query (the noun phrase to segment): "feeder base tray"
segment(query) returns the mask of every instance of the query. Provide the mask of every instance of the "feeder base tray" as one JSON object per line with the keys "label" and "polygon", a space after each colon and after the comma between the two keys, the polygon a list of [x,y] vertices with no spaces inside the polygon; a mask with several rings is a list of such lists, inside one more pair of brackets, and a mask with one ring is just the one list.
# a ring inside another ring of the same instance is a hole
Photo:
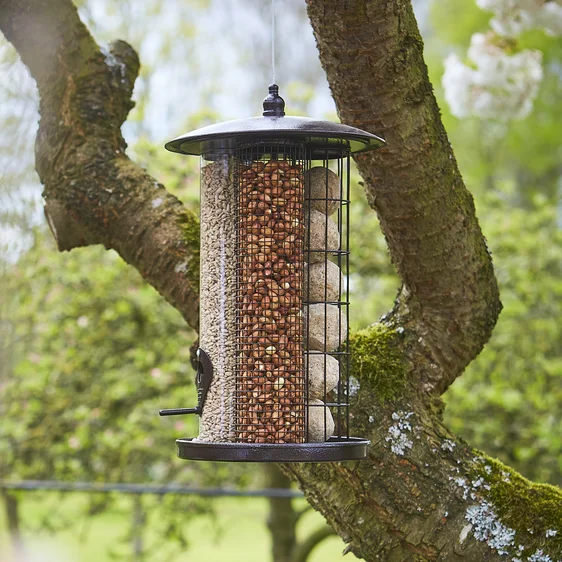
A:
{"label": "feeder base tray", "polygon": [[329,462],[364,459],[367,455],[367,449],[370,441],[354,437],[346,438],[338,438],[334,437],[325,442],[317,443],[283,444],[259,443],[205,442],[184,438],[176,440],[179,458],[193,460],[238,462]]}

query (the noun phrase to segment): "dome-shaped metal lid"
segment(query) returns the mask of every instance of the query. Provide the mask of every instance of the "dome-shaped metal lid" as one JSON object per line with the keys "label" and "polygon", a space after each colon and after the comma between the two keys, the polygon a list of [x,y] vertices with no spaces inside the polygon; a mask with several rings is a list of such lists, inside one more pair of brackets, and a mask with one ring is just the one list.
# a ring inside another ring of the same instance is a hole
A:
{"label": "dome-shaped metal lid", "polygon": [[223,122],[198,129],[168,142],[165,146],[167,150],[178,153],[192,155],[204,155],[226,152],[245,142],[280,140],[293,140],[301,142],[310,150],[312,159],[333,158],[338,157],[347,152],[356,153],[374,149],[383,145],[385,141],[378,136],[356,128],[341,124],[304,117],[285,116],[283,99],[278,95],[278,86],[274,84],[269,87],[269,94],[264,101],[264,116]]}

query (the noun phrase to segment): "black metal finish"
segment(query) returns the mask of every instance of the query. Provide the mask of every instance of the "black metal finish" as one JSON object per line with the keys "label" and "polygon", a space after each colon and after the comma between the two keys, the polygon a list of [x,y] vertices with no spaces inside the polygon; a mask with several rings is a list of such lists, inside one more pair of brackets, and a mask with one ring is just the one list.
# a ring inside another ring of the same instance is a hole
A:
{"label": "black metal finish", "polygon": [[159,416],[187,415],[192,414],[201,415],[208,391],[212,380],[213,372],[213,368],[211,360],[208,354],[200,348],[197,351],[198,367],[196,375],[196,382],[198,393],[198,405],[194,408],[187,408],[165,409],[159,411]]}
{"label": "black metal finish", "polygon": [[350,437],[345,439],[332,438],[326,442],[316,443],[283,444],[259,443],[229,443],[203,442],[191,439],[180,439],[176,440],[179,458],[190,460],[194,460],[234,462],[334,462],[366,459],[368,446],[370,441],[358,438]]}
{"label": "black metal finish", "polygon": [[[328,331],[328,310],[337,309],[338,343],[335,349],[327,346],[325,338],[323,349],[311,348],[308,322],[304,340],[308,356],[323,359],[323,390],[320,404],[309,403],[309,408],[322,409],[324,424],[324,440],[337,439],[342,442],[349,439],[350,421],[349,411],[350,403],[349,376],[350,366],[349,327],[349,279],[350,267],[349,263],[350,247],[349,243],[350,205],[350,151],[344,151],[336,160],[332,156],[329,148],[315,150],[315,159],[310,164],[311,170],[322,174],[326,188],[325,195],[319,194],[313,198],[309,192],[306,197],[305,223],[310,225],[312,208],[317,209],[329,218],[326,222],[321,247],[311,247],[311,228],[306,230],[306,242],[305,261],[313,266],[321,266],[324,272],[323,287],[317,278],[315,282],[318,294],[315,299],[310,299],[310,293],[304,296],[303,304],[305,309],[315,306],[320,307],[324,313],[324,339]],[[340,273],[337,293],[339,300],[329,299],[328,274],[328,265],[336,265]],[[336,359],[338,363],[339,373],[337,386],[332,390],[327,387],[328,360]],[[339,236],[336,244],[330,243],[328,235],[328,223],[331,219],[336,223]],[[336,192],[328,194],[329,177],[336,175],[338,184]],[[333,416],[335,425],[332,438],[328,432],[328,419]],[[310,266],[303,284],[311,291]],[[346,330],[341,330],[342,319],[346,319]],[[309,367],[307,374],[307,381],[311,379],[312,374]],[[312,254],[322,257],[313,259]]]}
{"label": "black metal finish", "polygon": [[330,158],[339,158],[348,152],[357,153],[380,147],[386,142],[374,134],[346,125],[303,117],[285,116],[281,105],[282,99],[277,95],[278,89],[271,91],[274,85],[270,86],[270,94],[264,102],[264,116],[223,122],[198,129],[166,143],[165,148],[172,152],[190,155],[203,155],[206,160],[215,160],[214,154],[223,154],[235,148],[240,142],[270,141],[274,139],[299,141],[305,144],[312,160]]}
{"label": "black metal finish", "polygon": [[159,415],[162,416],[188,415],[190,414],[201,415],[202,411],[198,406],[193,408],[183,408],[165,409],[159,410]]}
{"label": "black metal finish", "polygon": [[284,107],[285,109],[285,102],[282,97],[279,96],[279,88],[277,84],[273,84],[269,86],[269,92],[268,96],[264,99],[263,104],[263,110],[264,108],[263,117],[281,117],[285,116]]}

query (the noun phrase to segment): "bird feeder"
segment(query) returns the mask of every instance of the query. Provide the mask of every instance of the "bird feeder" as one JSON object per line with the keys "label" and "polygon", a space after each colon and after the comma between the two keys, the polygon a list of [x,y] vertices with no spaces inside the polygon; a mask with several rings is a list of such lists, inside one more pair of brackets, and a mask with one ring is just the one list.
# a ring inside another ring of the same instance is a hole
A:
{"label": "bird feeder", "polygon": [[270,85],[262,117],[231,121],[202,128],[168,142],[165,149],[182,154],[201,156],[200,335],[199,363],[196,380],[199,398],[197,407],[162,410],[161,415],[200,414],[199,437],[192,439],[177,439],[178,456],[185,459],[224,461],[301,462],[354,460],[366,457],[368,441],[349,435],[349,368],[348,319],[349,297],[349,223],[350,155],[382,146],[381,138],[350,126],[300,117],[285,116],[283,99],[278,95],[278,85]]}

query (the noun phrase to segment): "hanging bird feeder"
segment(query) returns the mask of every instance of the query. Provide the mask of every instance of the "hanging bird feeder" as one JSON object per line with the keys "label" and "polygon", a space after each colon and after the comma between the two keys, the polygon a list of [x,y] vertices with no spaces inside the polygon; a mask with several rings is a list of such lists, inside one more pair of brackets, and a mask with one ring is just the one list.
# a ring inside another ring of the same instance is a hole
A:
{"label": "hanging bird feeder", "polygon": [[197,375],[198,403],[196,408],[161,410],[161,415],[196,414],[200,415],[199,437],[177,440],[179,458],[219,461],[306,462],[364,459],[369,441],[349,436],[349,364],[348,323],[349,293],[349,220],[350,154],[378,148],[384,143],[378,136],[345,125],[301,117],[285,116],[283,99],[278,95],[278,85],[270,85],[262,117],[237,120],[204,127],[166,143],[168,151],[201,156],[200,344]]}

